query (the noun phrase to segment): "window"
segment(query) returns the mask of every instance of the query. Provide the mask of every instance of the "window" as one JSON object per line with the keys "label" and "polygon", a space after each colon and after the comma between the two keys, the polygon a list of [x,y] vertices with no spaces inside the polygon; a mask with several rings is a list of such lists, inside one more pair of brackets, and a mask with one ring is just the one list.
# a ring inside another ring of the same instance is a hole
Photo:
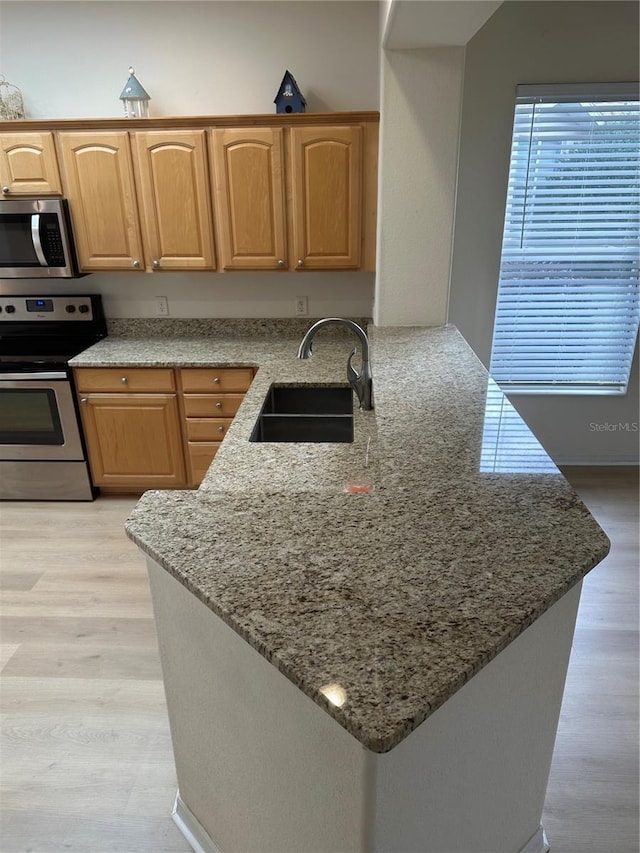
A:
{"label": "window", "polygon": [[490,371],[503,390],[521,393],[626,393],[640,315],[639,272],[640,203],[640,116],[637,84],[582,86],[519,86],[516,105],[498,294]]}

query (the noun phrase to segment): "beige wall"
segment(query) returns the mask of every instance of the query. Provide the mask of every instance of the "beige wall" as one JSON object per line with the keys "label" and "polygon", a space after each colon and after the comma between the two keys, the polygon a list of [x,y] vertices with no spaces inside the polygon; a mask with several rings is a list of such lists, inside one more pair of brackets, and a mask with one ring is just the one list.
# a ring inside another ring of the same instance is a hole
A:
{"label": "beige wall", "polygon": [[[449,320],[456,324],[485,364],[489,363],[499,268],[516,85],[526,83],[592,82],[638,80],[638,5],[634,2],[506,2],[468,44],[466,54],[455,229],[451,277]],[[637,463],[638,457],[638,433],[632,430],[638,419],[638,364],[637,353],[627,396],[511,396],[515,405],[557,463]],[[592,424],[629,424],[630,429],[596,430]]]}

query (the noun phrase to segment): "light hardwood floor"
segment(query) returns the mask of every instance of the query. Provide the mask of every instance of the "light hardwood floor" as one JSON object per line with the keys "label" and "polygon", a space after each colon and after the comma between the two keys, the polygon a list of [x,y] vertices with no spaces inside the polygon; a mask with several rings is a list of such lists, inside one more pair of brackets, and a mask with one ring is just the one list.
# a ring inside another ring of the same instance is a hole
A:
{"label": "light hardwood floor", "polygon": [[[170,819],[176,781],[144,562],[121,529],[135,499],[103,498],[91,504],[33,503],[0,503],[3,616],[0,624],[2,681],[0,695],[3,718],[0,850],[4,853],[171,853],[190,849]],[[567,469],[566,473],[613,541],[612,554],[586,578],[544,816],[553,853],[636,853],[638,849],[638,525],[637,471],[628,469]]]}

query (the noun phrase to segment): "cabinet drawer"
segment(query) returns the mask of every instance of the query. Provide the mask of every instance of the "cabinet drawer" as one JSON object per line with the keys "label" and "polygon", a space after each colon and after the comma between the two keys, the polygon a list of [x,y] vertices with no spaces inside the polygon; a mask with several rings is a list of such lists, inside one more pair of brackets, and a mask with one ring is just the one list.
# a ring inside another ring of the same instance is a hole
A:
{"label": "cabinet drawer", "polygon": [[188,452],[191,470],[192,481],[193,485],[199,485],[207,471],[220,446],[220,442],[188,442]]}
{"label": "cabinet drawer", "polygon": [[210,394],[189,394],[184,396],[184,403],[185,415],[188,417],[233,417],[236,413],[241,403],[244,398],[244,394],[224,394],[218,395]]}
{"label": "cabinet drawer", "polygon": [[232,421],[232,418],[186,418],[186,427],[187,437],[189,441],[212,441],[221,442]]}
{"label": "cabinet drawer", "polygon": [[78,390],[89,392],[169,392],[175,390],[174,370],[166,368],[77,368],[74,372]]}
{"label": "cabinet drawer", "polygon": [[183,392],[212,392],[216,393],[237,392],[245,392],[249,387],[253,378],[253,368],[196,368],[194,369],[183,369],[181,373]]}

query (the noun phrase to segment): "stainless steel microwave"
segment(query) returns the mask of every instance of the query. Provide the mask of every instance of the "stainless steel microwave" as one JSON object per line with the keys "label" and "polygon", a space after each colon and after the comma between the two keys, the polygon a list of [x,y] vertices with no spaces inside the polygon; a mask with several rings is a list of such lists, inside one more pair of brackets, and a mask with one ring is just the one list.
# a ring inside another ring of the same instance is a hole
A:
{"label": "stainless steel microwave", "polygon": [[67,203],[65,199],[45,199],[25,198],[18,200],[0,200],[0,278],[73,278],[80,277],[77,266]]}

